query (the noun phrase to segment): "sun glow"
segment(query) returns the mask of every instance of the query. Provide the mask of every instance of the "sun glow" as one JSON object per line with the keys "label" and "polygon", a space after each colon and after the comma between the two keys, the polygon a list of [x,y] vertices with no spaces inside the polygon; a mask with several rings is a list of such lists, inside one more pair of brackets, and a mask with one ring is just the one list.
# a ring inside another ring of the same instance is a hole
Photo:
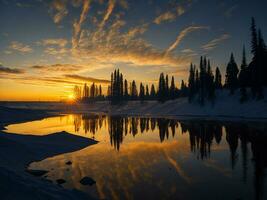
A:
{"label": "sun glow", "polygon": [[68,100],[71,101],[72,101],[76,98],[75,97],[73,94],[69,94],[68,96]]}

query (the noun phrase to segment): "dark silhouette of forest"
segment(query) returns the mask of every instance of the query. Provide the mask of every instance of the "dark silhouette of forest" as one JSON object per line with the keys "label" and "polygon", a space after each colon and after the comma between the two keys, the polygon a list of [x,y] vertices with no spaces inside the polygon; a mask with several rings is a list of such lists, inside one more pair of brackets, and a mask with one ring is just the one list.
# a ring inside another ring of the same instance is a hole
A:
{"label": "dark silhouette of forest", "polygon": [[216,91],[223,90],[229,90],[229,95],[233,95],[236,90],[240,90],[240,102],[242,103],[248,100],[250,94],[253,99],[259,100],[264,98],[264,89],[267,85],[267,80],[266,76],[267,72],[267,49],[260,29],[257,30],[254,18],[252,18],[250,30],[251,34],[251,49],[252,59],[250,63],[247,63],[246,52],[245,47],[243,47],[242,57],[242,62],[239,67],[235,60],[233,52],[231,53],[229,61],[226,67],[225,82],[222,84],[222,75],[219,67],[213,68],[209,59],[201,56],[200,59],[199,67],[191,63],[189,70],[189,75],[187,85],[183,79],[178,89],[173,76],[169,78],[168,74],[161,73],[157,85],[153,84],[150,86],[141,82],[138,86],[135,80],[129,81],[123,78],[123,74],[117,69],[111,73],[111,80],[107,90],[107,94],[105,97],[102,92],[102,86],[94,83],[89,87],[86,83],[83,88],[75,86],[74,91],[78,101],[85,102],[89,102],[99,100],[108,100],[113,104],[134,100],[144,101],[151,100],[156,100],[160,102],[164,102],[168,100],[172,100],[181,97],[188,97],[188,102],[198,102],[202,105],[204,105],[206,101],[215,102],[216,96]]}

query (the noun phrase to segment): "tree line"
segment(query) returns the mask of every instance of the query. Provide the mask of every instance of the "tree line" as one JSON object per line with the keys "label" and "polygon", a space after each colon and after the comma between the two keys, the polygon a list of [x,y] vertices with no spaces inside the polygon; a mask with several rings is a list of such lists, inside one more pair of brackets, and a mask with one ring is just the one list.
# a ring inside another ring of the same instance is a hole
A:
{"label": "tree line", "polygon": [[239,68],[235,60],[233,52],[231,53],[229,61],[226,67],[225,80],[224,85],[222,82],[222,75],[219,68],[220,67],[212,68],[210,60],[205,57],[200,57],[199,67],[191,63],[189,70],[188,84],[187,85],[183,79],[181,82],[180,87],[176,86],[173,75],[169,80],[168,74],[161,73],[157,85],[153,84],[150,86],[141,82],[138,86],[135,80],[129,81],[125,78],[118,68],[111,73],[111,80],[107,90],[107,96],[103,95],[101,85],[97,86],[94,82],[90,87],[85,84],[83,88],[76,86],[74,87],[75,96],[81,101],[86,102],[92,100],[108,100],[113,104],[134,100],[140,100],[141,102],[149,100],[156,100],[160,102],[164,102],[168,100],[172,100],[181,97],[188,97],[189,103],[198,102],[202,105],[204,105],[206,101],[214,102],[216,98],[216,91],[224,89],[229,90],[229,94],[233,95],[236,90],[240,89],[240,102],[245,102],[251,92],[251,97],[258,100],[264,98],[263,88],[267,86],[267,49],[260,29],[257,30],[254,18],[252,18],[250,32],[251,30],[251,48],[252,58],[251,62],[247,64],[246,52],[244,46],[242,56],[242,62]]}
{"label": "tree line", "polygon": [[134,80],[130,82],[126,79],[123,79],[123,75],[118,68],[115,71],[111,73],[111,83],[109,87],[108,86],[107,98],[113,103],[130,100],[138,100],[142,101],[149,100],[156,100],[163,101],[171,99],[174,99],[179,96],[179,90],[175,85],[174,81],[174,77],[172,76],[171,80],[171,84],[169,86],[168,75],[165,77],[163,73],[160,74],[158,86],[157,87],[153,84],[151,84],[150,88],[148,84],[144,84],[141,82],[138,88],[136,81]]}
{"label": "tree line", "polygon": [[100,84],[99,86],[94,83],[93,82],[90,86],[85,83],[83,87],[75,86],[74,87],[74,95],[76,100],[82,102],[86,102],[98,100],[105,100],[105,96],[104,96],[102,91],[102,87]]}
{"label": "tree line", "polygon": [[267,86],[267,49],[263,38],[260,29],[257,31],[254,18],[252,18],[251,29],[251,46],[252,60],[248,65],[247,62],[245,48],[243,48],[242,61],[241,65],[239,69],[234,57],[233,53],[231,53],[230,59],[226,67],[225,82],[222,86],[222,78],[221,73],[218,66],[215,71],[215,77],[210,65],[210,61],[205,58],[200,57],[200,62],[199,69],[196,69],[196,66],[191,64],[189,73],[188,88],[188,99],[191,103],[193,99],[198,100],[200,104],[204,104],[206,100],[214,101],[216,95],[215,91],[224,88],[229,90],[232,96],[238,88],[240,91],[240,102],[245,102],[248,98],[248,90],[250,89],[253,98],[259,100],[264,98],[263,88]]}

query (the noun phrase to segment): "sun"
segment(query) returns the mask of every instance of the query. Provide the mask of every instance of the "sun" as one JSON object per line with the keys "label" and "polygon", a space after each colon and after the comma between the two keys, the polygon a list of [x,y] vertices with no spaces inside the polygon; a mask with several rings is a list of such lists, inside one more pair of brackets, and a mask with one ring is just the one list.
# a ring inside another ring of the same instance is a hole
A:
{"label": "sun", "polygon": [[69,94],[68,96],[68,100],[73,101],[75,98],[73,94]]}

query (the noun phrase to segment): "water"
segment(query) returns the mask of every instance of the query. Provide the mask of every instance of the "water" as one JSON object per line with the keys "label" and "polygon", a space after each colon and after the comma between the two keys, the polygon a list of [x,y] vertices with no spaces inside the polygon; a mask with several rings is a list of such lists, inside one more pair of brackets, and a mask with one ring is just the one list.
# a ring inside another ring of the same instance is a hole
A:
{"label": "water", "polygon": [[[78,151],[49,158],[39,162],[35,162],[30,165],[30,169],[42,169],[49,170],[47,178],[55,182],[59,177],[68,181],[62,186],[71,189],[75,188],[85,192],[96,198],[119,199],[203,199],[207,200],[222,199],[267,199],[267,186],[265,175],[267,164],[267,128],[265,123],[191,121],[180,121],[172,119],[134,118],[76,115],[67,115],[65,116],[47,118],[43,120],[11,125],[7,126],[7,132],[26,134],[44,135],[65,130],[73,134],[96,139],[99,143]],[[85,176],[92,177],[96,182],[95,186],[83,186],[78,182]],[[66,161],[71,161],[73,165],[66,165]]]}

